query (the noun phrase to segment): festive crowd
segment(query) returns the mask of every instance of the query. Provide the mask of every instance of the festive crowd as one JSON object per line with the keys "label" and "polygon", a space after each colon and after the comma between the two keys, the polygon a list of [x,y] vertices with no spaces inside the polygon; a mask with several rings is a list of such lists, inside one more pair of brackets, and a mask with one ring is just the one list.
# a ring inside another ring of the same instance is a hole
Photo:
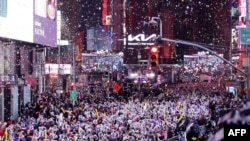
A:
{"label": "festive crowd", "polygon": [[164,89],[161,97],[143,97],[132,96],[127,99],[117,98],[117,96],[105,95],[105,97],[97,97],[84,93],[78,93],[77,100],[71,100],[69,94],[56,94],[55,91],[49,90],[37,96],[36,100],[22,107],[20,111],[20,118],[12,123],[1,123],[1,127],[5,132],[1,136],[7,141],[41,141],[39,140],[57,141],[145,141],[190,140],[207,140],[209,136],[216,132],[218,116],[223,110],[244,107],[245,101],[245,97],[238,97],[237,99],[231,94],[220,88],[214,83],[201,83],[187,83],[170,86]]}

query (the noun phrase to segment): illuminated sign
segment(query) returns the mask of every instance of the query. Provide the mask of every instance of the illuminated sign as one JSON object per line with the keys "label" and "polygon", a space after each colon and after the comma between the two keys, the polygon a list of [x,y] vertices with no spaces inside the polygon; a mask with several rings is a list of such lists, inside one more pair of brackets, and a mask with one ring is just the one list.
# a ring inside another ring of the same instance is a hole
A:
{"label": "illuminated sign", "polygon": [[13,39],[33,43],[35,43],[52,47],[56,47],[57,39],[56,40],[57,34],[57,25],[56,18],[57,4],[57,0],[0,0],[0,37]]}
{"label": "illuminated sign", "polygon": [[127,38],[124,39],[124,45],[136,46],[141,45],[153,45],[155,44],[154,39],[158,36],[155,34],[151,34],[151,35],[146,37],[146,35],[144,34],[138,34],[134,36],[131,34],[129,34]]}
{"label": "illuminated sign", "polygon": [[105,54],[110,52],[107,50],[97,50],[96,53],[99,54]]}
{"label": "illuminated sign", "polygon": [[3,85],[4,81],[6,83],[12,84],[16,84],[17,82],[17,76],[14,74],[0,74],[0,85],[2,83]]}
{"label": "illuminated sign", "polygon": [[[45,64],[45,74],[58,74],[58,68],[59,65],[57,64]],[[59,73],[62,74],[71,74],[72,71],[71,64],[60,64],[60,67],[59,71],[60,71]]]}

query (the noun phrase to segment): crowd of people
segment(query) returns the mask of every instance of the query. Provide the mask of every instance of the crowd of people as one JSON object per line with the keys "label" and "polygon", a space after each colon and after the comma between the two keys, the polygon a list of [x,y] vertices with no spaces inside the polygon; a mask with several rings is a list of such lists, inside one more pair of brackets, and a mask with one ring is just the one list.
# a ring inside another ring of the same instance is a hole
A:
{"label": "crowd of people", "polygon": [[207,140],[209,136],[216,132],[217,126],[218,116],[224,112],[239,108],[245,106],[245,97],[238,97],[237,99],[230,93],[218,87],[216,83],[199,82],[191,83],[187,83],[175,85],[170,85],[162,90],[162,94],[155,96],[141,97],[138,95],[134,95],[127,98],[120,98],[120,96],[105,95],[104,97],[100,96],[93,96],[93,94],[79,93],[76,100],[71,100],[69,94],[57,94],[54,90],[49,90],[37,96],[36,100],[22,107],[20,111],[20,118],[12,123],[7,123],[3,122],[0,127],[6,131],[2,135],[6,140],[15,141],[35,141],[44,140],[55,141],[57,140],[64,141],[151,141],[184,140]]}

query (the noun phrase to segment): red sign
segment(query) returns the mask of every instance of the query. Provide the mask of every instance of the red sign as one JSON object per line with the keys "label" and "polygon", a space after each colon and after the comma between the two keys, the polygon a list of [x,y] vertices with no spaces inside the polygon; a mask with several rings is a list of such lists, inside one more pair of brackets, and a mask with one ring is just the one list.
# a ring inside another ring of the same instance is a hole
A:
{"label": "red sign", "polygon": [[113,90],[116,92],[118,92],[121,88],[121,86],[117,83],[116,82],[113,86]]}
{"label": "red sign", "polygon": [[102,3],[102,25],[107,25],[106,22],[106,17],[108,14],[108,0],[103,0]]}

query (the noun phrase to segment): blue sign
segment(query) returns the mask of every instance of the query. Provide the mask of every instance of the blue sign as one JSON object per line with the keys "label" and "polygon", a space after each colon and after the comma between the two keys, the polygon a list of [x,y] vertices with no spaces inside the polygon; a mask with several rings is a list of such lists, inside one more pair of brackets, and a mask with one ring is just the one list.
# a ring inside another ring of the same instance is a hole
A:
{"label": "blue sign", "polygon": [[250,28],[240,28],[240,42],[241,44],[245,44],[249,45],[250,43]]}

